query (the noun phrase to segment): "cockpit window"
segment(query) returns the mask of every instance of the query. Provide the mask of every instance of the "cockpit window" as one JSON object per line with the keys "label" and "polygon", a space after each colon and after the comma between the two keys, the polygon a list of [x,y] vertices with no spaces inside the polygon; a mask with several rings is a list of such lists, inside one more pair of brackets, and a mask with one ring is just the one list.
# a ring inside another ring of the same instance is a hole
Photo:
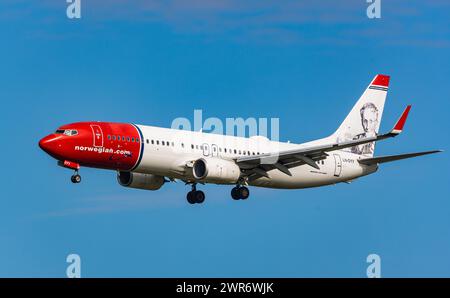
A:
{"label": "cockpit window", "polygon": [[73,136],[78,134],[78,131],[77,130],[73,130],[67,129],[65,130],[59,129],[54,133],[59,134],[63,134],[69,136]]}

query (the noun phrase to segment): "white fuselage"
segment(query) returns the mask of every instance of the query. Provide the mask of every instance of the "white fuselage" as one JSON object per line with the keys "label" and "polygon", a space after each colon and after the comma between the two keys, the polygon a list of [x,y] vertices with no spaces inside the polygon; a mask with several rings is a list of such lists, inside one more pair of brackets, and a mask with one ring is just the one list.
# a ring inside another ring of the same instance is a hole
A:
{"label": "white fuselage", "polygon": [[[189,163],[201,158],[217,158],[231,161],[236,158],[301,148],[307,146],[324,144],[328,138],[301,144],[284,143],[271,141],[264,137],[259,136],[247,138],[206,133],[137,125],[142,132],[144,149],[141,161],[134,172],[159,175],[177,179],[190,180],[193,173],[188,171]],[[292,177],[276,169],[269,171],[269,178],[263,177],[249,181],[249,185],[262,187],[291,189],[313,187],[337,183],[352,180],[359,177],[373,173],[377,170],[377,166],[367,166],[359,164],[357,159],[362,156],[341,150],[328,152],[327,158],[317,162],[320,169],[316,169],[306,164],[291,168]],[[229,182],[219,182],[215,184],[232,184]]]}

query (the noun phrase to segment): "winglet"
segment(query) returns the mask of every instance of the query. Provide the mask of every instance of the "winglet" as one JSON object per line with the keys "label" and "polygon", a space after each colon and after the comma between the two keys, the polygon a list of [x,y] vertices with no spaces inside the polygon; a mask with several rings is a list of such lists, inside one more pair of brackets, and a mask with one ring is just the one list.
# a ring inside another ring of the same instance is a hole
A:
{"label": "winglet", "polygon": [[396,123],[394,127],[391,131],[390,133],[396,135],[401,133],[406,122],[409,112],[411,108],[411,105],[408,105],[404,111],[401,116]]}

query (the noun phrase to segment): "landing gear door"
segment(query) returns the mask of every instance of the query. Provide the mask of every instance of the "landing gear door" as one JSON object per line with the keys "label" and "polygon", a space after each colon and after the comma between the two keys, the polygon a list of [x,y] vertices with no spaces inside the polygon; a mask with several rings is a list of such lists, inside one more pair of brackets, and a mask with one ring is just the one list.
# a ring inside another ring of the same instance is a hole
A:
{"label": "landing gear door", "polygon": [[98,125],[90,125],[93,133],[93,146],[96,147],[103,147],[103,133],[101,127]]}
{"label": "landing gear door", "polygon": [[340,155],[336,154],[334,154],[335,163],[335,167],[334,176],[336,177],[340,177],[342,170],[342,163]]}

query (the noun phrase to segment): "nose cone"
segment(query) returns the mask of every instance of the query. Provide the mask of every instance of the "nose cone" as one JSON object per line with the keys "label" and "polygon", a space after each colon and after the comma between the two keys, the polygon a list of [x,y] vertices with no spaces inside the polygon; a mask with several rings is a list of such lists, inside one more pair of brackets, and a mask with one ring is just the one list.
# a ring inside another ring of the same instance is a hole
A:
{"label": "nose cone", "polygon": [[58,141],[59,137],[54,135],[48,135],[40,140],[39,143],[39,147],[44,151],[51,155],[53,155],[57,152],[58,148]]}

